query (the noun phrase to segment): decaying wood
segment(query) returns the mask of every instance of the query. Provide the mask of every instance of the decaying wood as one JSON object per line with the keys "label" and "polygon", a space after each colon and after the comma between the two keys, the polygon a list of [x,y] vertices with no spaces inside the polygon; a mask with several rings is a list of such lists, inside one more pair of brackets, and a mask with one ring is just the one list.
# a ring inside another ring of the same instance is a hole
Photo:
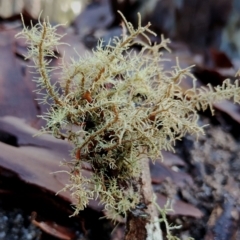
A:
{"label": "decaying wood", "polygon": [[140,179],[138,180],[140,187],[141,201],[139,205],[133,211],[129,213],[127,217],[126,230],[125,240],[162,240],[162,234],[159,226],[157,209],[153,203],[154,199],[153,191],[151,183],[151,179],[149,166],[147,158],[142,158],[141,163],[141,172]]}

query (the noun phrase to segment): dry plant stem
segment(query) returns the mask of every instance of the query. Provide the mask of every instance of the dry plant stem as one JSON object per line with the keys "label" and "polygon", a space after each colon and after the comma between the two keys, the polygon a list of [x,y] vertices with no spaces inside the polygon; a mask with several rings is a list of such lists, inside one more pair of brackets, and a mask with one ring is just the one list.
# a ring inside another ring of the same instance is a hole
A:
{"label": "dry plant stem", "polygon": [[44,57],[43,51],[44,53],[43,45],[46,37],[47,29],[46,23],[44,21],[43,26],[43,30],[41,40],[38,47],[39,57],[39,72],[43,80],[47,90],[50,96],[52,97],[56,104],[60,105],[61,107],[62,103],[59,99],[54,92],[49,79],[48,74],[46,70],[47,69],[46,64]]}
{"label": "dry plant stem", "polygon": [[141,203],[142,204],[146,205],[146,209],[142,209],[141,216],[136,216],[131,212],[128,213],[127,218],[125,240],[162,240],[162,234],[161,230],[159,226],[158,216],[158,212],[154,204],[152,203],[154,198],[153,191],[151,183],[151,179],[149,166],[149,162],[148,158],[144,157],[140,160],[141,170],[140,177],[138,181],[139,182]]}

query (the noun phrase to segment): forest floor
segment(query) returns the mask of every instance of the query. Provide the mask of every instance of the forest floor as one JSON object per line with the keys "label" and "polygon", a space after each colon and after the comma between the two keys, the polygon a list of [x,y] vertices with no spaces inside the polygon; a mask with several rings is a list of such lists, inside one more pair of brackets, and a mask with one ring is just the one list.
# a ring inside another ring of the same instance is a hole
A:
{"label": "forest floor", "polygon": [[[72,146],[48,136],[33,137],[44,124],[43,120],[36,117],[46,110],[46,106],[39,105],[35,99],[35,84],[31,81],[33,74],[29,72],[27,65],[31,65],[31,60],[25,62],[22,56],[26,51],[26,44],[14,37],[21,29],[21,23],[18,15],[10,19],[0,20],[0,151],[0,240],[11,240],[15,239],[24,240],[70,239],[81,240],[119,240],[123,238],[124,232],[124,222],[120,222],[117,226],[104,218],[103,207],[96,201],[92,201],[86,210],[80,213],[78,217],[69,218],[72,212],[72,201],[69,193],[63,192],[56,196],[55,193],[62,189],[68,178],[63,174],[49,174],[61,170],[60,161],[69,159],[68,153]],[[200,114],[199,125],[205,125],[205,134],[197,139],[193,136],[188,135],[180,141],[176,142],[175,153],[163,152],[164,161],[156,160],[155,164],[149,161],[152,178],[152,185],[157,197],[157,202],[162,208],[168,199],[172,199],[174,212],[169,212],[168,221],[174,225],[183,226],[173,232],[181,239],[191,238],[209,240],[213,239],[230,240],[240,239],[240,143],[240,106],[235,105],[230,101],[223,101],[214,105],[215,116],[209,111]],[[178,56],[183,67],[195,64],[193,71],[201,86],[210,83],[214,86],[222,83],[223,79],[229,78],[234,81],[234,76],[240,65],[238,61],[230,59],[222,52],[215,49],[207,50],[207,62],[205,53],[193,53],[186,43],[175,41],[169,46],[174,50],[171,54],[165,53],[164,57],[173,61],[164,63],[166,68],[171,68]],[[75,48],[79,55],[83,55],[95,47],[100,36],[107,41],[112,37],[121,33],[121,28],[117,26],[108,27],[115,16],[109,16],[108,7],[87,8],[68,29],[61,26],[58,30],[60,34],[68,33],[62,40]],[[75,51],[63,45],[59,50],[59,56],[65,54],[66,59],[77,55]],[[192,85],[186,80],[185,89]],[[54,60],[52,64],[56,66],[59,60]],[[83,173],[87,176],[91,174],[87,170]],[[160,225],[164,232],[166,226]],[[30,20],[26,13],[25,20]],[[102,14],[106,17],[101,18]]]}

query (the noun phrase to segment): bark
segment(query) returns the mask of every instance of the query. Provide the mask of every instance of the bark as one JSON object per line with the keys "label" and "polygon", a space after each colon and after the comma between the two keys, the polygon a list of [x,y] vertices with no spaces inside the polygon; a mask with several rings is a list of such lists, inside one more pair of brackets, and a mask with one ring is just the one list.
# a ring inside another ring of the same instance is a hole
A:
{"label": "bark", "polygon": [[138,181],[140,186],[141,201],[139,205],[135,209],[128,213],[126,227],[125,240],[162,240],[162,232],[161,232],[158,220],[158,214],[157,210],[155,206],[152,202],[154,198],[153,195],[153,191],[152,187],[151,180],[149,165],[149,161],[146,157],[141,160],[141,167],[142,171],[140,177]]}

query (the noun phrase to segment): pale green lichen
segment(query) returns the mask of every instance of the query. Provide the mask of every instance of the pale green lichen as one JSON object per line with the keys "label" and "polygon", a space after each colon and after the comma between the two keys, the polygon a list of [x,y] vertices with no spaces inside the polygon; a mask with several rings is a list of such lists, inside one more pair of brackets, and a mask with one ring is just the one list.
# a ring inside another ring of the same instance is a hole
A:
{"label": "pale green lichen", "polygon": [[[47,122],[46,128],[42,131],[48,132],[59,138],[66,139],[75,145],[72,153],[73,161],[66,163],[70,168],[70,183],[66,185],[66,189],[70,190],[76,202],[75,214],[86,207],[89,200],[97,196],[114,219],[120,214],[124,216],[140,202],[138,180],[140,171],[138,162],[141,157],[146,155],[154,160],[160,154],[160,150],[173,150],[175,141],[182,138],[186,133],[195,134],[203,134],[203,128],[198,125],[198,117],[197,110],[204,110],[215,102],[224,99],[232,99],[239,104],[240,100],[240,89],[237,81],[233,85],[227,79],[222,86],[196,89],[196,86],[186,92],[182,89],[180,83],[187,76],[195,80],[191,72],[191,67],[182,69],[178,63],[171,71],[165,70],[161,64],[162,58],[161,49],[169,50],[167,45],[170,40],[162,38],[159,44],[152,45],[147,34],[155,34],[149,29],[150,24],[142,27],[140,16],[137,30],[122,15],[126,30],[121,38],[115,38],[104,48],[101,40],[93,53],[67,63],[63,62],[58,67],[61,71],[59,83],[51,84],[50,80],[55,69],[50,67],[49,58],[56,58],[54,51],[60,43],[61,36],[56,33],[56,27],[51,26],[48,21],[40,22],[36,25],[28,28],[24,25],[23,31],[17,36],[26,39],[29,45],[27,58],[33,58],[36,71],[40,76],[35,79],[40,90],[45,89],[47,94],[42,98],[42,102],[50,105],[49,110],[43,117]],[[86,180],[80,172],[84,163],[89,163],[93,171],[93,177]],[[129,50],[133,44],[139,44],[143,47],[140,52]],[[142,36],[144,40],[139,40],[138,36]]]}

